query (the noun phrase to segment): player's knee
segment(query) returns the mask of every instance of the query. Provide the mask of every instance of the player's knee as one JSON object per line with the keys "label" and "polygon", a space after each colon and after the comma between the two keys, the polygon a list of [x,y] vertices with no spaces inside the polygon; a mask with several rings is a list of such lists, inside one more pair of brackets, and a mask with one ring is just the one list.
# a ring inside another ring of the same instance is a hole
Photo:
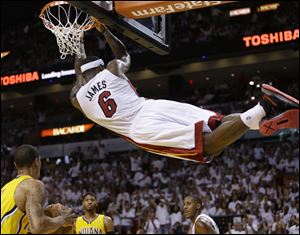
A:
{"label": "player's knee", "polygon": [[207,155],[214,157],[217,156],[222,153],[223,150],[224,149],[219,146],[218,146],[216,142],[211,135],[207,134],[208,135],[204,135],[204,142],[203,140],[204,147],[203,145],[204,150],[204,154]]}
{"label": "player's knee", "polygon": [[208,156],[215,157],[219,155],[223,152],[223,148],[222,150],[218,149],[211,148],[207,148],[205,149],[204,150],[204,155]]}

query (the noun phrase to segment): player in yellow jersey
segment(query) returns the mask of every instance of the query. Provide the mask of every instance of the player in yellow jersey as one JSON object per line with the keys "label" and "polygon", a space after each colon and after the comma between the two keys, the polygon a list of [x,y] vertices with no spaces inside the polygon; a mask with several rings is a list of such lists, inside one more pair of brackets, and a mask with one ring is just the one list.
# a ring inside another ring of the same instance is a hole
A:
{"label": "player in yellow jersey", "polygon": [[110,217],[99,214],[96,213],[97,205],[97,200],[96,195],[90,192],[89,192],[84,195],[83,200],[83,207],[84,215],[77,218],[75,226],[76,230],[76,234],[113,234],[114,232],[114,228],[112,219]]}
{"label": "player in yellow jersey", "polygon": [[45,201],[45,191],[44,184],[40,181],[39,181],[41,165],[40,155],[37,149],[30,145],[22,145],[16,149],[14,157],[14,164],[17,170],[17,176],[11,181],[4,186],[1,190],[1,234],[25,234],[30,233],[51,233],[56,231],[62,226],[70,226],[74,223],[76,216],[73,214],[71,209],[61,206],[59,216],[52,218],[46,215],[47,213],[51,212],[51,206],[47,209],[43,208]]}

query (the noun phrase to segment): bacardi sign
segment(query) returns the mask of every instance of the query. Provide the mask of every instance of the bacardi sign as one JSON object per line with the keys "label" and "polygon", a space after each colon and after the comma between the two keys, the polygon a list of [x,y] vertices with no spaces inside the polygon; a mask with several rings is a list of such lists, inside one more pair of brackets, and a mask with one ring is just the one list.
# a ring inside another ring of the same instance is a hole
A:
{"label": "bacardi sign", "polygon": [[94,125],[95,124],[81,124],[83,125],[68,126],[55,128],[42,130],[41,133],[41,137],[48,137],[55,136],[66,135],[82,133],[86,132],[91,129]]}

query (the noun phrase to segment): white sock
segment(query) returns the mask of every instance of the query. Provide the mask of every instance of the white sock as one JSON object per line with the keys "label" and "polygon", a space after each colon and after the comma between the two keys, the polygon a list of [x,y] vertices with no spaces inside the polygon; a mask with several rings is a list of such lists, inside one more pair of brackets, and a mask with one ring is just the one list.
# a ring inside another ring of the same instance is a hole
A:
{"label": "white sock", "polygon": [[261,105],[258,103],[257,105],[245,112],[240,115],[242,122],[248,127],[252,130],[258,130],[259,128],[259,123],[262,119],[262,118],[266,116],[266,113]]}

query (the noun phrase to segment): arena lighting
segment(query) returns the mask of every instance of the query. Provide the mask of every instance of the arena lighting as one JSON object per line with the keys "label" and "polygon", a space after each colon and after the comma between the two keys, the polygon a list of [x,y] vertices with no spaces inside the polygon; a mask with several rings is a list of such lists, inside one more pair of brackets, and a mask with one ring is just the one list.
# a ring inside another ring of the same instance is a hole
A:
{"label": "arena lighting", "polygon": [[10,52],[11,51],[3,51],[5,52],[1,52],[1,59],[8,55]]}
{"label": "arena lighting", "polygon": [[251,100],[255,100],[255,97],[253,96],[252,95]]}
{"label": "arena lighting", "polygon": [[270,33],[265,33],[261,35],[255,35],[245,36],[241,39],[245,42],[245,47],[249,47],[254,46],[254,47],[262,45],[266,45],[276,43],[286,42],[293,41],[299,39],[299,29],[296,29],[292,30],[288,30]]}
{"label": "arena lighting", "polygon": [[254,85],[254,81],[251,81],[250,80],[249,85],[253,86]]}
{"label": "arena lighting", "polygon": [[259,88],[260,88],[260,84],[257,84],[256,87]]}
{"label": "arena lighting", "polygon": [[272,3],[268,4],[262,5],[257,8],[257,12],[264,12],[272,10],[277,10],[277,8],[281,5],[278,3]]}
{"label": "arena lighting", "polygon": [[73,126],[68,126],[55,128],[42,130],[40,136],[43,137],[48,137],[64,135],[74,134],[83,133],[88,131],[95,125],[93,124],[83,124],[79,125]]}
{"label": "arena lighting", "polygon": [[231,10],[229,12],[229,16],[231,17],[243,15],[247,15],[251,13],[251,9],[249,7],[247,8],[243,8]]}

